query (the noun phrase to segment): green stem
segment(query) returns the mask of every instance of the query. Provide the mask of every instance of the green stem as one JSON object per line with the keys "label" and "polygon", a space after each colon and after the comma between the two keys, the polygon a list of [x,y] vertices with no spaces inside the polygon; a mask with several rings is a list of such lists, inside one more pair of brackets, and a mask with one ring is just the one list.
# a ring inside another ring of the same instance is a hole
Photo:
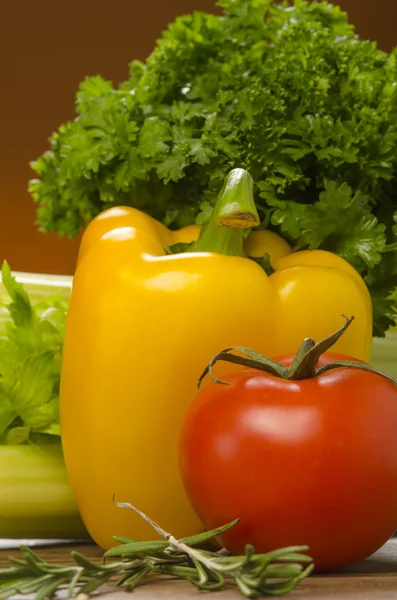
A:
{"label": "green stem", "polygon": [[338,330],[329,336],[317,343],[309,338],[305,339],[297,354],[296,358],[292,364],[289,372],[288,379],[298,380],[310,378],[315,376],[317,363],[321,355],[323,354],[337,342],[350,325],[354,319],[354,317],[349,318],[343,315],[345,319],[345,324]]}
{"label": "green stem", "polygon": [[49,539],[60,538],[89,538],[88,534],[79,515],[78,509],[68,482],[60,443],[33,445],[0,445],[0,525],[1,538],[45,538]]}
{"label": "green stem", "polygon": [[[316,343],[310,338],[306,338],[299,349],[290,367],[286,367],[282,364],[267,358],[247,348],[241,347],[226,348],[214,356],[202,373],[197,384],[197,390],[208,373],[214,383],[228,385],[229,381],[219,380],[213,375],[213,367],[219,360],[259,370],[285,380],[302,380],[312,378],[331,370],[342,368],[352,368],[371,372],[383,377],[397,386],[397,380],[386,373],[365,363],[346,360],[336,360],[317,367],[320,356],[329,350],[340,338],[352,323],[354,317],[349,318],[343,315],[345,319],[345,324],[333,334]],[[232,350],[241,354],[232,354]]]}
{"label": "green stem", "polygon": [[227,176],[220,192],[210,220],[203,228],[197,241],[188,247],[188,251],[213,252],[226,255],[247,257],[243,248],[244,234],[244,229],[256,227],[260,222],[253,196],[253,181],[251,176],[246,170],[238,168],[231,171]]}

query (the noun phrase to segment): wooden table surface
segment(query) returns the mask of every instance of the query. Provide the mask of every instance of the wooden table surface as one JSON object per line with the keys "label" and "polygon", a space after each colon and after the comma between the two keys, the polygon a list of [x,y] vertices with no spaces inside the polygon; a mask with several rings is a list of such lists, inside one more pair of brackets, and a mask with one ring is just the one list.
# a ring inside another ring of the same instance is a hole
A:
{"label": "wooden table surface", "polygon": [[[299,600],[397,600],[397,538],[393,538],[381,549],[369,558],[362,562],[339,573],[330,575],[313,575],[301,583],[295,591],[284,597]],[[131,595],[121,591],[111,591],[102,597],[107,600],[165,600],[185,600],[209,598],[215,600],[234,600],[243,598],[238,592],[232,589],[214,593],[197,591],[192,585],[183,581],[170,580],[164,579],[150,582],[136,589]],[[64,564],[70,562],[70,552],[74,547],[70,545],[35,548],[36,552],[46,560]],[[75,547],[78,551],[91,558],[100,557],[102,553],[100,549],[94,545],[83,544]],[[8,555],[17,556],[18,550],[4,550],[0,550],[0,567],[6,567]]]}

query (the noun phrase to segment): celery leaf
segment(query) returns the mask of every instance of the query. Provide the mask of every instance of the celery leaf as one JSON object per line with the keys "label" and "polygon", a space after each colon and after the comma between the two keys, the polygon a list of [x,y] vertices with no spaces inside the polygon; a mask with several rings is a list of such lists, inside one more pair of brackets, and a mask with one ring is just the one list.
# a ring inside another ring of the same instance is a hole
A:
{"label": "celery leaf", "polygon": [[6,261],[2,267],[2,282],[11,301],[7,306],[10,318],[6,321],[0,336],[0,442],[12,444],[24,443],[34,439],[36,433],[59,436],[59,394],[60,370],[66,310],[66,302],[59,297],[50,297],[33,304],[21,283],[17,282]]}

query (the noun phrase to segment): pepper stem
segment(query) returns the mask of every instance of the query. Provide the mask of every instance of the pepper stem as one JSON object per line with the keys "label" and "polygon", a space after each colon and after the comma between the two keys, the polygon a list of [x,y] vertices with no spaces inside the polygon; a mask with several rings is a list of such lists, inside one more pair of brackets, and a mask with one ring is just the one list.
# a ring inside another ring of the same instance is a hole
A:
{"label": "pepper stem", "polygon": [[245,169],[235,168],[226,177],[216,203],[210,220],[203,228],[197,241],[189,246],[189,251],[212,252],[225,255],[246,257],[243,247],[244,235],[244,229],[251,228],[259,225],[260,221],[253,197],[253,181],[251,176]]}
{"label": "pepper stem", "polygon": [[[325,372],[338,368],[354,368],[375,373],[387,379],[397,386],[397,380],[386,373],[363,362],[344,360],[333,361],[317,367],[319,357],[335,344],[352,323],[354,317],[347,318],[344,314],[345,322],[343,326],[334,333],[317,343],[312,338],[306,338],[300,347],[290,367],[267,358],[247,348],[241,347],[226,348],[214,356],[199,378],[197,390],[208,373],[214,383],[228,385],[229,382],[217,379],[213,373],[213,366],[220,361],[224,361],[263,371],[284,380],[301,380],[315,377]],[[232,354],[233,350],[241,354]]]}

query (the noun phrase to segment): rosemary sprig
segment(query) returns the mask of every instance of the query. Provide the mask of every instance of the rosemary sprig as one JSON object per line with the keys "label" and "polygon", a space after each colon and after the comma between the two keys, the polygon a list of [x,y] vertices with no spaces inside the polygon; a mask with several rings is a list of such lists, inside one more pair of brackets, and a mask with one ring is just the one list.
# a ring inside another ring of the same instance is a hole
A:
{"label": "rosemary sprig", "polygon": [[[287,547],[264,554],[254,554],[254,547],[247,545],[244,556],[233,556],[222,550],[215,552],[196,547],[220,535],[238,523],[238,519],[222,527],[179,540],[163,529],[143,513],[130,504],[116,502],[117,507],[132,509],[150,524],[164,539],[140,542],[120,537],[114,537],[121,544],[105,552],[101,565],[93,562],[78,552],[70,552],[75,564],[70,566],[47,563],[29,548],[21,546],[23,559],[10,558],[11,567],[0,569],[0,599],[7,600],[15,595],[34,594],[36,600],[44,600],[53,596],[57,591],[66,590],[68,598],[74,597],[78,594],[90,594],[109,582],[130,591],[142,583],[149,575],[167,576],[188,580],[201,590],[220,590],[228,583],[234,583],[242,594],[249,599],[264,595],[283,595],[294,589],[298,583],[312,572],[314,566],[311,557],[305,554],[306,546]],[[119,560],[108,563],[110,558]]]}

